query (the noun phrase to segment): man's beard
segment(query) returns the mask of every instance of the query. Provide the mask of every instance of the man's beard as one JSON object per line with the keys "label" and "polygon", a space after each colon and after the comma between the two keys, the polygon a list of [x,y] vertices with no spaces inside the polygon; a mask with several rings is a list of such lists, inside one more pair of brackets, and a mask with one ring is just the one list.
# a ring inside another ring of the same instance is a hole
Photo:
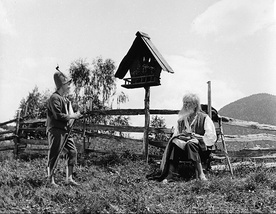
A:
{"label": "man's beard", "polygon": [[190,109],[184,109],[182,108],[179,113],[178,116],[178,120],[182,120],[186,118],[192,114],[193,112],[194,114],[194,111]]}

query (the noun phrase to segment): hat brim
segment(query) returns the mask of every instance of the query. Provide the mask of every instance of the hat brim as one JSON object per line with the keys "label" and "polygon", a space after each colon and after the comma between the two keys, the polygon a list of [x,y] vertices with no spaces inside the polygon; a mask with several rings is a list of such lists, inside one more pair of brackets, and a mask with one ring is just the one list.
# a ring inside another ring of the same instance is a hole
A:
{"label": "hat brim", "polygon": [[63,85],[67,84],[71,84],[72,83],[72,79],[70,79],[64,83],[63,84]]}

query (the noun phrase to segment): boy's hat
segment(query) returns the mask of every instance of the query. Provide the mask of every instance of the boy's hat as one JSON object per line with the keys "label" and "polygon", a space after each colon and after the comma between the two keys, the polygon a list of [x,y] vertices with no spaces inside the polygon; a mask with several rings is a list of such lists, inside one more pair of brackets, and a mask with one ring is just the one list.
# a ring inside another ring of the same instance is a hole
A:
{"label": "boy's hat", "polygon": [[63,85],[68,83],[70,84],[72,80],[73,79],[69,78],[61,72],[59,71],[55,73],[54,76],[54,81],[57,88],[58,89]]}

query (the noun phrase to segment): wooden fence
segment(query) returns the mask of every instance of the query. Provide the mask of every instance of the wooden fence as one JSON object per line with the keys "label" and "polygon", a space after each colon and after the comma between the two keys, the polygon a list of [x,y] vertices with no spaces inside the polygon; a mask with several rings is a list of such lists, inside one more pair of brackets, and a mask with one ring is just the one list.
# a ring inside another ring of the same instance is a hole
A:
{"label": "wooden fence", "polygon": [[[41,146],[36,148],[30,149],[30,151],[47,151],[47,142],[45,132],[45,119],[41,119],[25,120],[19,116],[15,119],[0,124],[0,127],[12,123],[16,123],[14,130],[4,131],[0,131],[0,141],[12,141],[14,144],[4,145],[0,145],[0,151],[13,150],[15,156],[24,151],[28,148],[28,145]],[[223,117],[222,115],[223,126],[234,126],[245,127],[251,129],[257,129],[265,132],[262,134],[236,135],[228,135],[225,133],[225,137],[226,145],[229,145],[234,142],[237,143],[241,143],[257,141],[261,142],[268,141],[275,145],[275,148],[261,148],[241,149],[237,151],[228,151],[229,156],[233,157],[268,158],[276,158],[276,130],[276,126],[264,124],[260,124],[256,122],[238,120],[233,118]],[[94,124],[87,122],[88,120],[84,119],[75,125],[73,131],[78,135],[82,137],[82,147],[79,152],[88,152],[92,150],[89,147],[91,138],[100,137],[100,138],[122,140],[127,138],[109,133],[119,132],[134,133],[142,133],[145,131],[145,127],[123,126],[115,126]],[[96,110],[87,114],[91,117],[98,115],[135,115],[145,115],[145,109],[114,109],[112,110],[103,110],[105,111]],[[150,111],[150,115],[174,115],[178,114],[178,110],[161,110],[155,109]],[[159,134],[165,134],[169,135],[172,133],[172,129],[168,128],[157,128],[149,127],[148,133]],[[166,145],[167,141],[155,141],[148,138],[149,145],[164,148]],[[132,139],[127,140],[139,143],[143,143],[143,140]]]}

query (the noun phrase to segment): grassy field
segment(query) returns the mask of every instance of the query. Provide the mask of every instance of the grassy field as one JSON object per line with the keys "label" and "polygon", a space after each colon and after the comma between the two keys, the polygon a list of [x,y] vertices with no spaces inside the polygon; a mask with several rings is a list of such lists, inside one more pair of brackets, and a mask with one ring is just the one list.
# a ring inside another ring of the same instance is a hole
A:
{"label": "grassy field", "polygon": [[[64,185],[65,171],[64,160],[59,161],[57,177],[58,188],[52,188],[47,184],[46,171],[46,157],[40,157],[34,158],[27,156],[20,160],[7,159],[1,161],[0,182],[0,213],[139,213],[245,213],[276,213],[276,168],[253,167],[242,165],[234,170],[235,177],[231,178],[229,171],[212,171],[207,174],[208,182],[203,182],[192,179],[166,184],[148,180],[144,176],[159,166],[151,160],[148,165],[142,158],[136,156],[131,149],[125,150],[125,146],[121,145],[120,150],[121,154],[112,153],[106,155],[90,154],[85,157],[80,155],[74,176],[81,186],[77,187],[68,186]],[[109,149],[115,152],[114,144],[110,144]],[[133,145],[128,148],[137,148]]]}

